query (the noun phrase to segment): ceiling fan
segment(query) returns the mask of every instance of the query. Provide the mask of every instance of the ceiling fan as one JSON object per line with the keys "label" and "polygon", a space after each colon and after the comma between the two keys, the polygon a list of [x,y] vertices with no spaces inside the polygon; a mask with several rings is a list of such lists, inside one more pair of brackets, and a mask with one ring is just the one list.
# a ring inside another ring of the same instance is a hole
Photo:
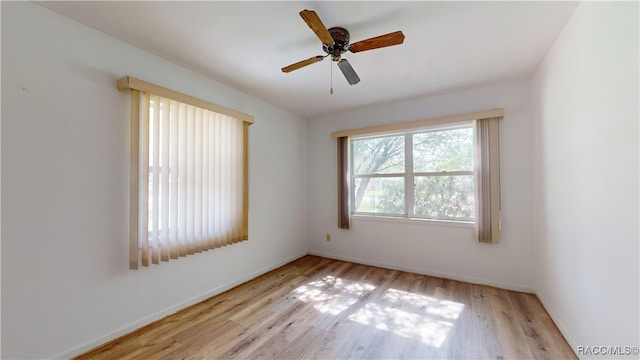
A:
{"label": "ceiling fan", "polygon": [[282,72],[288,73],[314,63],[322,61],[326,57],[330,55],[332,59],[340,69],[350,85],[356,84],[361,80],[353,68],[347,60],[340,58],[342,54],[347,51],[354,53],[385,47],[402,44],[404,40],[404,34],[400,31],[398,31],[375,37],[356,42],[352,44],[349,43],[349,32],[345,29],[341,27],[334,27],[327,29],[315,12],[311,10],[304,10],[299,13],[302,18],[321,41],[323,45],[323,49],[326,55],[318,55],[282,68]]}

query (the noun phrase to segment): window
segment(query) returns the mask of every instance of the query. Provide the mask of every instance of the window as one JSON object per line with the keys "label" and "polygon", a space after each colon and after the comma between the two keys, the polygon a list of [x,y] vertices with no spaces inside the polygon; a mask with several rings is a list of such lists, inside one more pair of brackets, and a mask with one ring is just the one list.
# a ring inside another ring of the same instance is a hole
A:
{"label": "window", "polygon": [[473,130],[470,122],[466,124],[433,129],[399,133],[390,135],[363,137],[355,137],[351,138],[352,170],[352,212],[356,214],[369,214],[450,220],[473,221],[474,213],[473,148]]}
{"label": "window", "polygon": [[345,230],[351,227],[350,214],[356,214],[475,222],[478,243],[498,243],[500,229],[499,122],[503,119],[504,109],[494,109],[479,112],[333,132],[331,136],[337,139],[338,191],[338,227]]}
{"label": "window", "polygon": [[139,265],[146,266],[231,244],[248,239],[248,146],[247,142],[248,126],[254,120],[250,116],[130,77],[125,77],[118,82],[119,89],[131,89],[131,200],[130,267],[136,269]]}

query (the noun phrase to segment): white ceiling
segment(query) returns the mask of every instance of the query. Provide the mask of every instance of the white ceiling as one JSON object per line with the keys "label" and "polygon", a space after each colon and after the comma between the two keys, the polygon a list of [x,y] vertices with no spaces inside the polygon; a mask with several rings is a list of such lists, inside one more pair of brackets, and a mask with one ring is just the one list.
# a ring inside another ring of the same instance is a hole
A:
{"label": "white ceiling", "polygon": [[[577,2],[538,1],[530,2],[500,1],[444,2],[354,1],[218,2],[185,2],[181,1],[159,2],[140,1],[124,2],[54,2],[39,2],[40,5],[252,95],[307,118],[382,102],[391,102],[448,91],[525,78],[533,73],[575,9]],[[287,74],[280,72],[283,66],[318,55],[324,55],[321,42],[297,14],[304,9],[315,10],[326,27],[343,26],[349,31],[353,42],[399,30],[406,35],[404,44],[365,52],[344,54],[363,81],[350,87],[336,65],[328,59]],[[334,95],[329,94],[332,66]]]}

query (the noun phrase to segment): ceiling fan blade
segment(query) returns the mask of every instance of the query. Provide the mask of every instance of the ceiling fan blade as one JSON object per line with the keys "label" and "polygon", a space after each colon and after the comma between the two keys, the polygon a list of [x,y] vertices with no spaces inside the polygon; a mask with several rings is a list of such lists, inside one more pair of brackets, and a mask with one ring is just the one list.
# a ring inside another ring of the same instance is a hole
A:
{"label": "ceiling fan blade", "polygon": [[323,60],[325,56],[321,56],[319,55],[290,65],[282,68],[282,72],[287,73],[298,69],[311,64],[322,61]]}
{"label": "ceiling fan blade", "polygon": [[354,53],[364,51],[385,47],[402,44],[405,37],[402,31],[396,31],[391,33],[371,38],[364,40],[351,44],[349,50]]}
{"label": "ceiling fan blade", "polygon": [[350,64],[346,59],[342,59],[337,62],[337,65],[340,69],[350,85],[358,84],[357,83],[361,81],[359,77],[353,68]]}
{"label": "ceiling fan blade", "polygon": [[334,41],[331,35],[316,13],[311,10],[304,10],[299,13],[302,18],[316,35],[320,39],[324,45],[330,45],[334,43]]}

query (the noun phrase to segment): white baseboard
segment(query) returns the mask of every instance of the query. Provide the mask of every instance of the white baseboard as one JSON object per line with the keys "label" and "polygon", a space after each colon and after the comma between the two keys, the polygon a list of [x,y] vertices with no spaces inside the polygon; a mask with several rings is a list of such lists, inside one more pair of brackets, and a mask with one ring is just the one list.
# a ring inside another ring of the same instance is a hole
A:
{"label": "white baseboard", "polygon": [[58,354],[52,357],[54,359],[69,359],[82,354],[94,348],[117,338],[125,335],[151,323],[173,314],[188,307],[196,304],[239,285],[280,267],[308,254],[306,253],[300,253],[271,265],[260,269],[252,273],[229,282],[225,284],[210,290],[200,295],[196,296],[152,314],[100,337],[72,349]]}
{"label": "white baseboard", "polygon": [[476,284],[487,285],[509,290],[528,293],[534,293],[533,289],[520,285],[493,281],[488,279],[478,278],[430,270],[386,263],[359,258],[349,257],[333,254],[315,251],[310,251],[309,254],[332,259],[345,261],[395,270],[403,271],[442,278],[466,282]]}

